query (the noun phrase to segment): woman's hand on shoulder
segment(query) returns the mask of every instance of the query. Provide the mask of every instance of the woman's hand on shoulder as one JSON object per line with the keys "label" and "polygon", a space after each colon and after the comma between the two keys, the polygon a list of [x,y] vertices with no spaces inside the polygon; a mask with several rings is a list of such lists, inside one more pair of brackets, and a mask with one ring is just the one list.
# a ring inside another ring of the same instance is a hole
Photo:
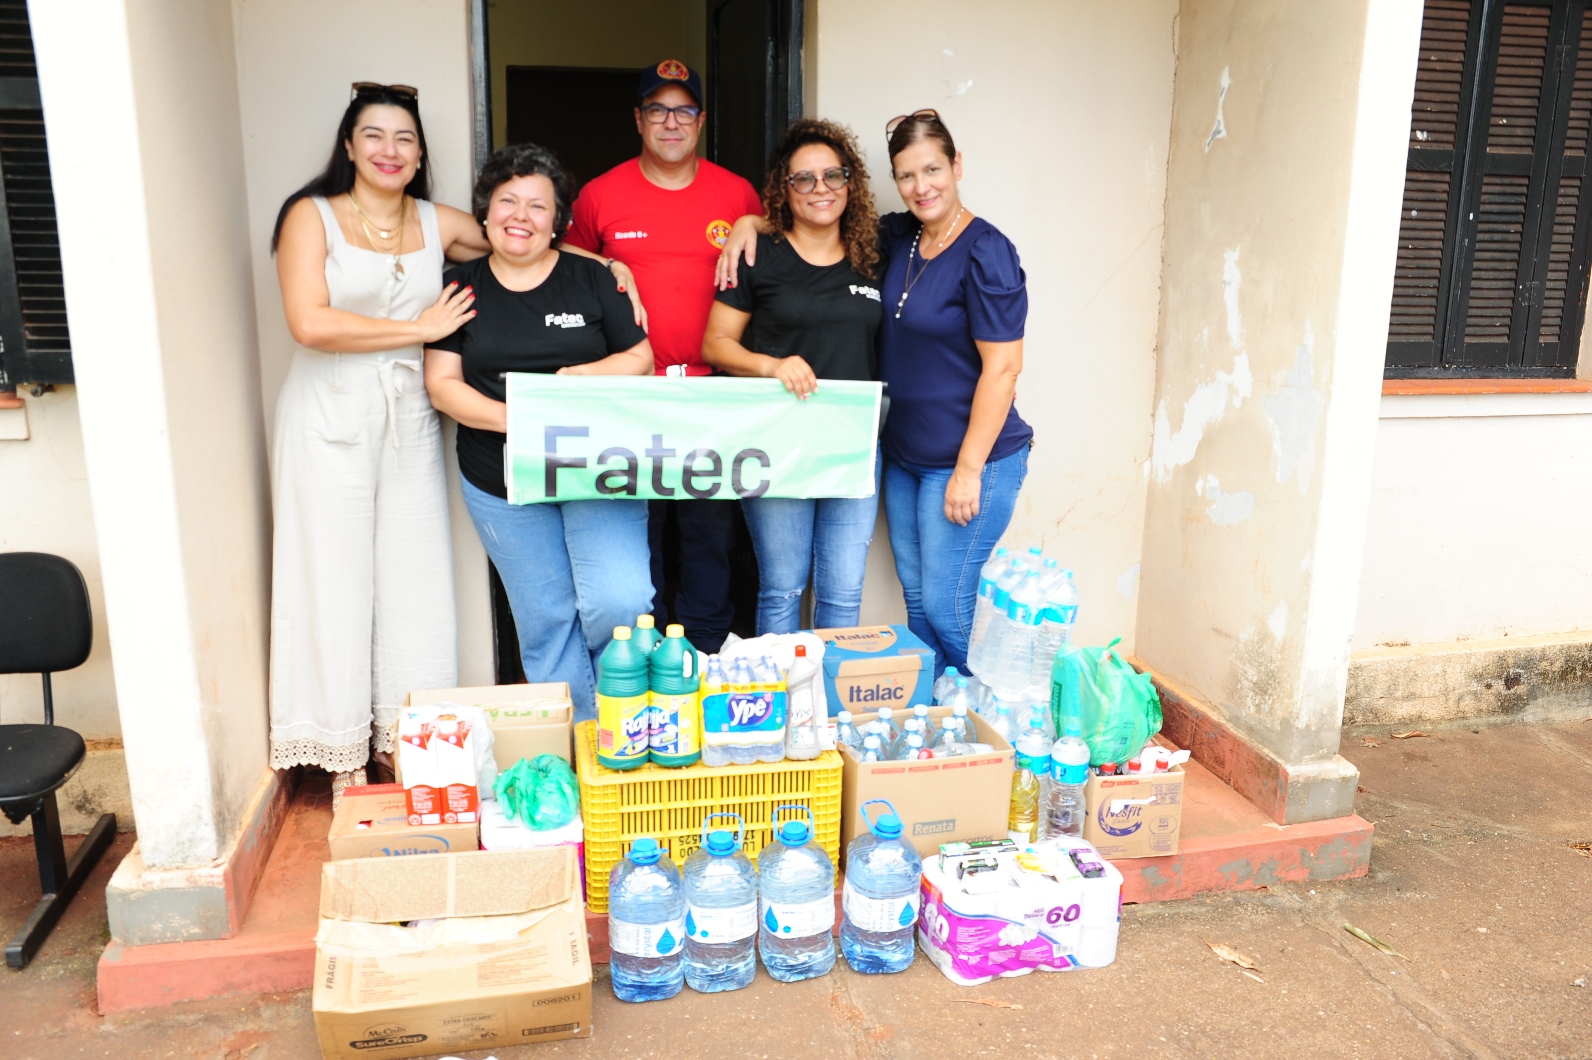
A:
{"label": "woman's hand on shoulder", "polygon": [[635,324],[645,332],[648,327],[648,316],[637,288],[632,270],[624,263],[616,259],[610,259],[608,267],[617,284],[618,292],[627,294],[631,303]]}
{"label": "woman's hand on shoulder", "polygon": [[715,270],[715,289],[723,290],[737,286],[739,262],[743,255],[748,266],[755,266],[757,236],[769,231],[768,221],[759,215],[749,214],[738,218],[734,224],[719,257]]}
{"label": "woman's hand on shoulder", "polygon": [[433,304],[423,311],[416,320],[422,343],[430,343],[449,336],[476,316],[476,311],[472,308],[475,296],[471,286],[462,287],[455,281],[447,285]]}
{"label": "woman's hand on shoulder", "polygon": [[437,202],[435,206],[444,257],[451,261],[462,262],[477,259],[490,251],[490,246],[479,222],[471,214]]}

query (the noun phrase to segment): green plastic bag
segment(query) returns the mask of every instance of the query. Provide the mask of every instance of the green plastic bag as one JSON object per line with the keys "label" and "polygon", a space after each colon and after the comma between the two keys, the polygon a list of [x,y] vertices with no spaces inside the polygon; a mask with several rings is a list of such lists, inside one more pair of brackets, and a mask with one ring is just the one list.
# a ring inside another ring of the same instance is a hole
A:
{"label": "green plastic bag", "polygon": [[552,830],[569,824],[579,812],[579,788],[574,772],[562,758],[551,754],[542,754],[531,760],[522,758],[513,766],[499,774],[495,786],[497,798],[506,815],[538,831]]}
{"label": "green plastic bag", "polygon": [[1147,740],[1162,729],[1162,712],[1158,694],[1149,675],[1140,673],[1112,649],[1122,638],[1117,638],[1104,647],[1072,647],[1059,652],[1052,670],[1051,709],[1057,733],[1064,732],[1067,719],[1076,719],[1082,736],[1091,751],[1091,764],[1124,763],[1137,755]]}

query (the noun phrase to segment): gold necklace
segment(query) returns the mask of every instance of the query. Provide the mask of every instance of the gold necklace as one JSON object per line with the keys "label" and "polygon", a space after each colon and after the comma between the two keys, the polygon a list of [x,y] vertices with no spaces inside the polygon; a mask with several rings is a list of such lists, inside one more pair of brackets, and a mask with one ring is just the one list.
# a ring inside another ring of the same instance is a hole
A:
{"label": "gold necklace", "polygon": [[[408,197],[404,196],[401,200],[398,222],[395,230],[385,230],[375,226],[361,208],[350,190],[347,194],[369,242],[378,253],[393,254],[393,275],[395,279],[403,277],[405,271],[399,253],[403,239]],[[389,246],[382,246],[377,240],[378,233],[381,238],[394,240]]]}

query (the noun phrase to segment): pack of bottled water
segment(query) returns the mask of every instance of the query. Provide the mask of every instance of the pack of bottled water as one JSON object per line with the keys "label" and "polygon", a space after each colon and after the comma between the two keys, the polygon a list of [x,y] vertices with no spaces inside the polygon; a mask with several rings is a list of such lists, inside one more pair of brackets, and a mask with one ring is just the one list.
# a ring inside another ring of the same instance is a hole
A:
{"label": "pack of bottled water", "polygon": [[1071,640],[1080,597],[1071,572],[1034,547],[1019,555],[999,547],[982,568],[967,661],[970,669],[991,690],[993,700],[1008,702],[1015,712],[1035,701],[1050,702],[1050,669],[1058,652]]}

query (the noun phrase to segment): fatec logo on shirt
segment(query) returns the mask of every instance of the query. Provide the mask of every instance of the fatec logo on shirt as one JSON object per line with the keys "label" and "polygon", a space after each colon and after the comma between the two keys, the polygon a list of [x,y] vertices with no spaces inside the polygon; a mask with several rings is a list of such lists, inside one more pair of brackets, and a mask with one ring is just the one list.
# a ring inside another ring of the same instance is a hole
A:
{"label": "fatec logo on shirt", "polygon": [[852,284],[854,285],[848,285],[850,293],[854,295],[860,294],[867,298],[877,302],[881,300],[880,292],[875,288],[869,286]]}
{"label": "fatec logo on shirt", "polygon": [[719,248],[723,248],[727,242],[731,231],[730,223],[720,219],[710,222],[706,230],[706,237],[710,243]]}
{"label": "fatec logo on shirt", "polygon": [[575,313],[563,313],[559,314],[546,314],[544,324],[548,327],[557,326],[563,328],[577,328],[586,326],[583,314]]}

